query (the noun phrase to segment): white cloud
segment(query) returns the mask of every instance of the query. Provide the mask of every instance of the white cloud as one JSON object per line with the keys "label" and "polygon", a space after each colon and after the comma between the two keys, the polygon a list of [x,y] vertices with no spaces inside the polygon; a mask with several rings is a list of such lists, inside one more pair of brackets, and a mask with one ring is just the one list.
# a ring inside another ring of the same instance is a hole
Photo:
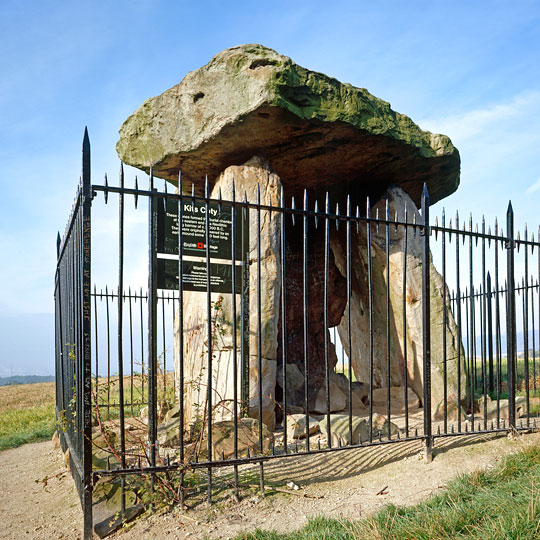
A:
{"label": "white cloud", "polygon": [[525,120],[524,129],[529,125],[528,118],[532,111],[533,116],[540,108],[540,91],[530,91],[519,94],[507,103],[498,103],[486,108],[469,111],[443,118],[425,119],[419,122],[422,128],[432,131],[449,135],[452,140],[463,141],[482,135],[486,135],[494,128],[498,131],[499,127],[521,119]]}
{"label": "white cloud", "polygon": [[540,178],[538,178],[538,180],[533,184],[527,188],[526,193],[532,193],[540,189]]}

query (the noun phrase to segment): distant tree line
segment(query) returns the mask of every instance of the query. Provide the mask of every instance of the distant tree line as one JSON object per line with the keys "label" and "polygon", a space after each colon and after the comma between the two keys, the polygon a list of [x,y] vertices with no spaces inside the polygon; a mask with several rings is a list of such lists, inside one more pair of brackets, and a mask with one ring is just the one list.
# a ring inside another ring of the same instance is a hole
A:
{"label": "distant tree line", "polygon": [[17,375],[19,376],[0,377],[0,386],[27,384],[37,383],[50,382],[55,381],[55,377],[50,375],[49,376],[29,375]]}

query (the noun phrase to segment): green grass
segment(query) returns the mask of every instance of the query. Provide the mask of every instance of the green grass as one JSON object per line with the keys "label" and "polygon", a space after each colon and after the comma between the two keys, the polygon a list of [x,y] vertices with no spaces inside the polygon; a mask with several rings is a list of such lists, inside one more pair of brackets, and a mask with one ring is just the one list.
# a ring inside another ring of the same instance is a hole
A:
{"label": "green grass", "polygon": [[40,384],[17,385],[0,387],[0,450],[17,447],[25,443],[34,442],[51,438],[55,430],[55,383],[38,383]]}
{"label": "green grass", "polygon": [[306,540],[325,539],[330,540],[359,539],[404,540],[447,540],[454,539],[473,540],[540,539],[540,446],[535,445],[517,454],[510,456],[497,468],[488,472],[480,471],[457,477],[442,494],[430,498],[424,503],[408,508],[401,508],[390,505],[372,517],[362,521],[334,520],[321,517],[312,520],[300,530],[286,534],[260,530],[239,535],[236,540]]}
{"label": "green grass", "polygon": [[0,419],[0,450],[17,447],[27,443],[45,440],[51,438],[55,430],[54,405],[49,406],[35,407],[21,411],[12,411],[4,415]]}

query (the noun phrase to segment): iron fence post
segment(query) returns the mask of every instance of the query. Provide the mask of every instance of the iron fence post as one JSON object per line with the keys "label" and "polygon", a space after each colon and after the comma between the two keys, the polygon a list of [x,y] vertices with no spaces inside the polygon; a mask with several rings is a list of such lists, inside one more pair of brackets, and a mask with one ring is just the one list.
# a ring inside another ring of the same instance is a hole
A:
{"label": "iron fence post", "polygon": [[431,357],[430,316],[430,238],[429,215],[429,196],[426,184],[424,185],[421,202],[421,212],[423,220],[423,224],[422,233],[423,237],[422,248],[422,303],[423,325],[423,348],[424,408],[424,431],[425,457],[427,462],[432,461],[432,450],[433,444],[431,410]]}
{"label": "iron fence post", "polygon": [[[149,264],[148,275],[148,325],[147,329],[148,335],[147,339],[148,347],[148,414],[149,460],[152,467],[156,465],[157,416],[157,301],[157,273],[156,250],[157,228],[157,191],[154,187],[152,166],[150,169],[150,184],[148,228],[148,246],[149,250],[148,259]],[[152,476],[152,493],[154,482],[154,476]]]}
{"label": "iron fence post", "polygon": [[509,402],[509,423],[510,429],[515,429],[516,425],[515,410],[515,366],[516,344],[516,324],[515,301],[514,262],[514,252],[515,248],[514,235],[514,214],[511,202],[509,202],[507,213],[507,240],[506,244],[507,254],[507,311],[506,315],[507,333],[507,371]]}
{"label": "iron fence post", "polygon": [[[126,451],[124,397],[123,340],[123,294],[124,288],[123,284],[124,256],[124,172],[123,165],[121,162],[119,180],[121,190],[119,194],[119,215],[118,220],[119,226],[118,255],[118,303],[117,338],[118,372],[119,410],[121,467],[126,469]],[[121,479],[121,517],[124,518],[125,512],[125,478]]]}
{"label": "iron fence post", "polygon": [[92,199],[90,157],[90,145],[87,128],[85,128],[82,149],[82,279],[82,306],[83,368],[82,372],[83,382],[83,431],[81,435],[83,439],[83,508],[84,515],[83,532],[83,540],[90,540],[93,536],[92,495],[93,491],[92,478],[92,427],[91,404],[91,205]]}

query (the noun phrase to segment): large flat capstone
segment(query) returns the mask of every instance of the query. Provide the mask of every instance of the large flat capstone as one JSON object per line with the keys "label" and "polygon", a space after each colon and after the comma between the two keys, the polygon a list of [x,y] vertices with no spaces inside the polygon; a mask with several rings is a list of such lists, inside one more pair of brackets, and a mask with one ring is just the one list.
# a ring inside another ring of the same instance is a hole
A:
{"label": "large flat capstone", "polygon": [[242,45],[220,52],[206,65],[186,75],[182,82],[156,97],[147,100],[122,124],[117,150],[120,157],[127,164],[146,170],[152,165],[155,175],[176,183],[180,169],[184,179],[201,188],[205,175],[213,182],[226,167],[243,163],[254,155],[261,155],[270,161],[288,193],[306,189],[324,190],[342,183],[348,190],[378,196],[391,184],[399,185],[418,205],[423,184],[427,183],[432,203],[454,192],[459,185],[460,155],[447,136],[421,130],[410,118],[391,109],[390,104],[361,89],[299,66],[289,58],[261,45]]}

